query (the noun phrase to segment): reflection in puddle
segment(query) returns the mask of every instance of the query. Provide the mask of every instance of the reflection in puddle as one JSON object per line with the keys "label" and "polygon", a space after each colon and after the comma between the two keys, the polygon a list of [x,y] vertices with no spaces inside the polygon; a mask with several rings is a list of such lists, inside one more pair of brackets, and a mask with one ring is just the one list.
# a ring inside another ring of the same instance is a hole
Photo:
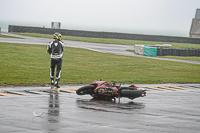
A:
{"label": "reflection in puddle", "polygon": [[131,101],[127,103],[118,103],[114,101],[110,100],[111,101],[106,100],[90,99],[91,100],[85,99],[80,99],[76,101],[76,104],[79,108],[92,110],[95,111],[110,112],[119,113],[128,114],[132,114],[139,109],[144,109],[145,105],[142,103],[135,102]]}
{"label": "reflection in puddle", "polygon": [[59,124],[60,120],[59,116],[60,110],[59,98],[59,94],[55,93],[56,94],[52,93],[49,95],[48,110],[48,111],[46,119],[46,125],[45,125],[48,132],[56,132],[54,131],[58,132],[59,130]]}

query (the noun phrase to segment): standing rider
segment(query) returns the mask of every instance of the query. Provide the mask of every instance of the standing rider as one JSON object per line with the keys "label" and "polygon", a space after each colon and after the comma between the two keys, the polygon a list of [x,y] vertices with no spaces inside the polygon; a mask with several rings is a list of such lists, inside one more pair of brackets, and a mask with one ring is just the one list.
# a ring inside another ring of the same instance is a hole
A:
{"label": "standing rider", "polygon": [[[50,72],[51,86],[55,86],[56,88],[60,88],[60,86],[58,85],[60,78],[61,74],[62,60],[64,47],[64,43],[61,40],[61,34],[57,32],[55,34],[54,32],[54,37],[52,37],[56,40],[49,42],[47,49],[47,51],[51,56],[51,65]],[[56,76],[56,80],[54,85],[54,78],[55,68],[57,65]]]}

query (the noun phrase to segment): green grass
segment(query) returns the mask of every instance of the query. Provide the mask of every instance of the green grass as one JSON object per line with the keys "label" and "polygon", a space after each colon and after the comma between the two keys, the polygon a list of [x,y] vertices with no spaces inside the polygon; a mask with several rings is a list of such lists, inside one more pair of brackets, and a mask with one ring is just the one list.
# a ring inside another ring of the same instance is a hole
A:
{"label": "green grass", "polygon": [[[76,48],[65,47],[63,61],[61,80],[60,83],[71,84],[88,84],[92,81],[102,79],[110,82],[125,83],[132,84],[130,83],[139,84],[176,83],[200,83],[200,65],[196,64],[183,63],[179,62],[165,61],[150,59],[134,57],[116,55],[112,54],[102,53],[92,51],[84,49]],[[49,72],[50,66],[50,57],[46,51],[46,46],[37,45],[21,44],[4,43],[0,43],[0,77],[0,85],[42,85],[50,82]]]}
{"label": "green grass", "polygon": [[200,57],[194,56],[158,56],[156,57],[167,58],[175,59],[186,60],[199,61],[200,61]]}

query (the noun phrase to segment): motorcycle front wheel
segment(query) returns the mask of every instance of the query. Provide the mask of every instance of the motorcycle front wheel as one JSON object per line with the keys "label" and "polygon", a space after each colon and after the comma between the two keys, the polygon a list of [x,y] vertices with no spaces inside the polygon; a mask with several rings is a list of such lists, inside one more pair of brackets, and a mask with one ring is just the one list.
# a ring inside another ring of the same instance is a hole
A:
{"label": "motorcycle front wheel", "polygon": [[93,94],[94,92],[93,91],[96,87],[93,85],[87,85],[89,86],[84,86],[80,88],[77,90],[76,89],[76,94],[79,95]]}

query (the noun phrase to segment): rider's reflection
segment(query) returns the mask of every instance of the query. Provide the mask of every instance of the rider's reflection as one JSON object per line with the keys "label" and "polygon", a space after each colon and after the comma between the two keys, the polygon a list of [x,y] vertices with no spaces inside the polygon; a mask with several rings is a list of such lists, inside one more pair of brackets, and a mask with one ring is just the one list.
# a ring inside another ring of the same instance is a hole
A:
{"label": "rider's reflection", "polygon": [[59,117],[60,109],[59,105],[60,107],[59,102],[59,95],[57,94],[51,93],[49,99],[48,114],[47,121],[48,125],[47,129],[49,130],[47,131],[58,131],[59,129],[59,120],[60,122]]}

